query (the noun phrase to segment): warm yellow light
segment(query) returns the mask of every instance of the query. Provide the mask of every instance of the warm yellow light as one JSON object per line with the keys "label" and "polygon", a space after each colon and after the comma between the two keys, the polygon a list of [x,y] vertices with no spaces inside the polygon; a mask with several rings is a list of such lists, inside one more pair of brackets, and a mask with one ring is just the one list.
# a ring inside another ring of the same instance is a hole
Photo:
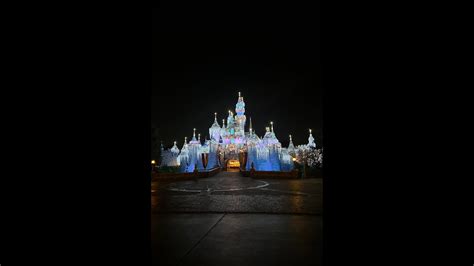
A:
{"label": "warm yellow light", "polygon": [[155,160],[152,160],[151,163],[154,164],[155,164]]}
{"label": "warm yellow light", "polygon": [[293,161],[296,161],[296,158],[292,158]]}
{"label": "warm yellow light", "polygon": [[240,162],[237,160],[229,160],[228,165],[228,167],[232,168],[236,167],[240,167]]}

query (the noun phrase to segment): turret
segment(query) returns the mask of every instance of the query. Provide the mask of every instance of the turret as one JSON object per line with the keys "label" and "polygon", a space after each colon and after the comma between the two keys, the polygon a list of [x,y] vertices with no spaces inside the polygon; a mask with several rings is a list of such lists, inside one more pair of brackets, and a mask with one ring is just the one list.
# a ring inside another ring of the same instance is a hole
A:
{"label": "turret", "polygon": [[221,129],[217,121],[217,113],[214,113],[215,117],[214,122],[210,128],[209,127],[209,132],[211,140],[217,141],[218,143]]}
{"label": "turret", "polygon": [[228,128],[233,124],[234,120],[234,119],[232,111],[229,110],[228,113],[227,124],[227,128]]}
{"label": "turret", "polygon": [[316,143],[314,141],[314,137],[312,135],[312,131],[313,130],[309,129],[309,135],[307,147],[311,147],[316,148]]}
{"label": "turret", "polygon": [[249,131],[250,135],[254,134],[252,132],[253,127],[252,126],[252,120],[250,116],[250,120]]}
{"label": "turret", "polygon": [[273,122],[270,122],[271,126],[272,127],[266,127],[266,132],[264,137],[263,138],[264,141],[266,145],[271,145],[276,144],[280,149],[281,145],[276,137],[275,133],[273,131]]}
{"label": "turret", "polygon": [[242,97],[240,92],[237,94],[239,95],[237,105],[236,103],[235,110],[237,115],[236,116],[236,121],[239,127],[239,131],[242,133],[244,132],[246,120],[245,111],[245,103],[243,97]]}
{"label": "turret", "polygon": [[292,136],[290,133],[289,137],[289,141],[288,152],[293,155],[295,153],[295,149],[294,145],[292,141]]}
{"label": "turret", "polygon": [[177,141],[174,141],[174,144],[172,148],[171,147],[171,152],[176,156],[178,155],[180,151],[178,147],[177,146]]}

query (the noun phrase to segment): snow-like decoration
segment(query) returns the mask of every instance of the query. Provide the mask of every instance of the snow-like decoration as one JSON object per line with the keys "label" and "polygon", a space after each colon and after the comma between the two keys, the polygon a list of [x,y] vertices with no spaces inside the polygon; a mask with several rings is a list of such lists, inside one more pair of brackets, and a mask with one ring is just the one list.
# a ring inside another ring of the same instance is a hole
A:
{"label": "snow-like decoration", "polygon": [[209,133],[211,138],[211,140],[219,141],[219,140],[221,133],[221,128],[218,123],[217,120],[217,113],[214,113],[215,115],[214,123],[212,125],[209,129]]}
{"label": "snow-like decoration", "polygon": [[280,157],[281,167],[281,171],[292,171],[294,167],[293,158],[293,157],[289,154],[288,149],[282,148],[281,150]]}
{"label": "snow-like decoration", "polygon": [[209,144],[208,161],[206,167],[207,170],[209,170],[215,167],[218,167],[219,165],[218,156],[217,151],[218,153],[218,142],[211,140]]}
{"label": "snow-like decoration", "polygon": [[235,107],[235,110],[237,114],[235,119],[238,130],[238,135],[244,135],[245,123],[246,123],[245,108],[245,103],[242,96],[241,95],[239,91],[239,94],[238,101]]}
{"label": "snow-like decoration", "polygon": [[269,161],[271,166],[271,170],[269,171],[281,171],[281,166],[280,161],[279,150],[277,146],[272,146],[270,147],[269,148]]}
{"label": "snow-like decoration", "polygon": [[201,152],[200,148],[197,153],[197,165],[198,171],[204,171],[205,169],[204,165],[203,156],[205,154],[201,153]]}
{"label": "snow-like decoration", "polygon": [[312,132],[310,128],[309,130],[309,135],[308,142],[307,146],[309,147],[316,148],[316,143],[314,142],[314,138],[311,133]]}
{"label": "snow-like decoration", "polygon": [[163,150],[161,166],[178,166],[177,157],[174,153],[169,150],[165,150],[164,152]]}
{"label": "snow-like decoration", "polygon": [[188,145],[189,153],[189,164],[187,168],[187,172],[193,172],[195,168],[198,164],[198,153],[201,145],[200,141],[197,140],[195,134],[196,129],[194,127],[193,132],[193,137],[191,141],[190,141]]}
{"label": "snow-like decoration", "polygon": [[174,145],[171,149],[162,151],[161,160],[161,166],[179,166],[179,158],[178,160],[179,153],[179,149],[176,145],[176,141],[175,140]]}
{"label": "snow-like decoration", "polygon": [[175,141],[174,142],[174,146],[169,150],[174,154],[176,155],[174,156],[178,156],[178,155],[180,151],[176,144],[178,143]]}
{"label": "snow-like decoration", "polygon": [[180,166],[180,172],[187,172],[187,168],[189,163],[189,154],[187,142],[187,138],[185,137],[184,143],[180,153],[178,157],[178,161]]}
{"label": "snow-like decoration", "polygon": [[[206,140],[201,146],[200,135],[196,139],[196,131],[194,128],[192,140],[186,144],[186,138],[180,153],[178,148],[173,147],[169,152],[172,154],[178,154],[176,162],[180,167],[181,172],[193,172],[197,166],[197,171],[205,171],[220,166],[226,166],[223,164],[230,159],[235,160],[240,160],[240,165],[247,170],[251,169],[253,164],[254,169],[258,171],[291,171],[294,167],[294,161],[300,162],[306,162],[309,160],[311,165],[322,165],[322,150],[316,150],[313,157],[316,159],[309,159],[313,155],[307,153],[310,148],[315,150],[316,144],[310,130],[310,134],[308,140],[308,144],[295,147],[290,134],[290,136],[288,148],[282,148],[281,144],[275,134],[272,121],[266,129],[265,135],[261,137],[258,136],[252,127],[252,119],[250,118],[250,123],[249,131],[245,132],[246,119],[245,112],[245,103],[239,91],[239,97],[235,107],[236,115],[229,109],[227,119],[222,119],[222,126],[217,121],[217,113],[214,113],[214,121],[209,130],[210,140]],[[165,150],[162,154],[166,154]]]}
{"label": "snow-like decoration", "polygon": [[266,127],[266,132],[263,138],[263,140],[264,144],[268,146],[271,145],[277,145],[281,146],[280,142],[279,142],[274,133],[275,132],[270,131],[270,128],[268,127]]}
{"label": "snow-like decoration", "polygon": [[295,147],[292,141],[292,137],[293,136],[289,135],[289,139],[288,154],[293,157],[296,157],[296,152]]}
{"label": "snow-like decoration", "polygon": [[205,140],[204,144],[201,146],[199,152],[205,154],[209,153],[210,149],[210,142],[209,140]]}

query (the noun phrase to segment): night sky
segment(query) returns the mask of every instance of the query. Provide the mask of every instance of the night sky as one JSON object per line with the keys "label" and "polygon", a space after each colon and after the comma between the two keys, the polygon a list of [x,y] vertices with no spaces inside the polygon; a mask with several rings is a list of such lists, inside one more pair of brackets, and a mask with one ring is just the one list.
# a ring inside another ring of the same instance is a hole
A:
{"label": "night sky", "polygon": [[194,126],[201,137],[209,138],[208,129],[214,121],[214,112],[218,113],[218,122],[222,127],[222,119],[227,117],[229,108],[235,115],[235,106],[240,90],[246,104],[246,131],[251,116],[254,130],[260,136],[264,135],[266,126],[273,120],[275,134],[285,148],[288,144],[288,135],[292,133],[294,145],[307,144],[308,131],[310,127],[318,145],[322,143],[322,105],[321,70],[319,49],[318,30],[301,34],[280,32],[276,33],[264,32],[166,32],[154,27],[153,36],[152,106],[152,126],[159,128],[160,137],[166,147],[170,147],[175,139],[181,148],[185,135],[190,139]]}

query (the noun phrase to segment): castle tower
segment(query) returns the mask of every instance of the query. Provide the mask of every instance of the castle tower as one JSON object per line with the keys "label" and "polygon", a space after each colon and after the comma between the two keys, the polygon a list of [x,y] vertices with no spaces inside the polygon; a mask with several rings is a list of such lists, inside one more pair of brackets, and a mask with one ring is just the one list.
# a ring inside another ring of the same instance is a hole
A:
{"label": "castle tower", "polygon": [[187,172],[187,171],[189,160],[189,154],[188,150],[187,137],[184,138],[184,143],[179,156],[178,157],[178,161],[180,164],[180,172],[185,173],[183,172]]}
{"label": "castle tower", "polygon": [[307,147],[311,147],[316,148],[316,143],[314,141],[314,137],[312,135],[312,131],[313,130],[309,129],[309,135]]}
{"label": "castle tower", "polygon": [[219,140],[221,130],[220,126],[217,121],[217,113],[214,113],[215,115],[214,123],[212,125],[209,129],[209,133],[211,137],[211,140],[218,142]]}
{"label": "castle tower", "polygon": [[239,94],[238,101],[235,108],[236,114],[236,122],[239,128],[239,130],[242,134],[243,135],[245,127],[246,120],[245,111],[245,103],[243,97],[242,98],[240,91]]}
{"label": "castle tower", "polygon": [[289,135],[289,141],[288,152],[292,157],[296,157],[296,152],[295,147],[292,141],[292,135]]}
{"label": "castle tower", "polygon": [[252,133],[252,128],[253,130],[252,124],[252,120],[250,116],[250,121],[249,130],[250,136]]}

